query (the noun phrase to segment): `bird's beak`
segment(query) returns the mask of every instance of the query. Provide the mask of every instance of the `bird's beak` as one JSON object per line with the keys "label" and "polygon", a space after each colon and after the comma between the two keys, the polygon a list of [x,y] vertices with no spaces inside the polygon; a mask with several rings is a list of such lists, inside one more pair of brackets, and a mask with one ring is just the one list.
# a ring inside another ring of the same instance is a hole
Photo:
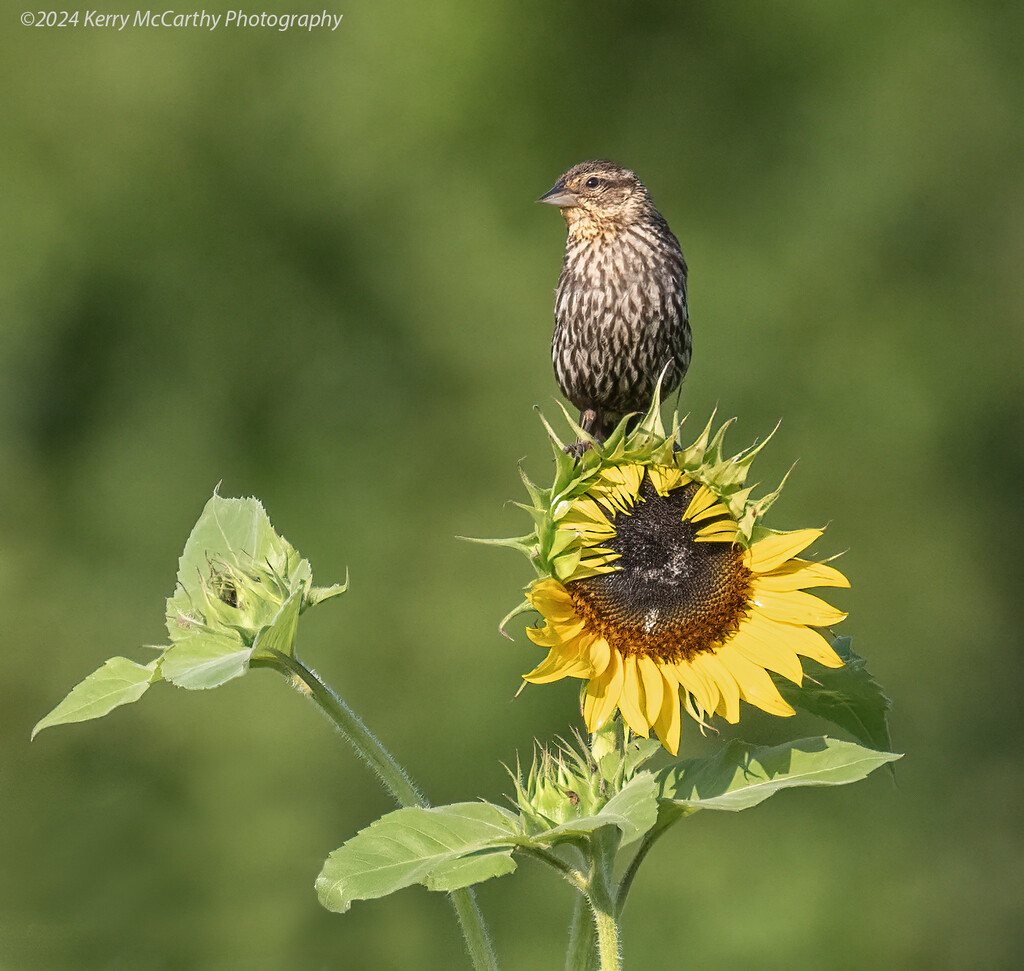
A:
{"label": "bird's beak", "polygon": [[546,193],[537,200],[539,202],[553,205],[563,208],[576,206],[579,200],[577,195],[567,189],[563,183],[559,181]]}

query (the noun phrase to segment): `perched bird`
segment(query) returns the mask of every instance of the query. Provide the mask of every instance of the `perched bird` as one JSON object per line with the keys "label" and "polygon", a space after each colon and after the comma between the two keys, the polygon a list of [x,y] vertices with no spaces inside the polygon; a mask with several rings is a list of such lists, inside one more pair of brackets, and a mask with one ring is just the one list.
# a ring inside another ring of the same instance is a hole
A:
{"label": "perched bird", "polygon": [[[667,394],[679,386],[692,356],[687,303],[687,268],[679,243],[636,174],[606,159],[583,162],[566,171],[539,201],[559,207],[569,230],[555,299],[552,356],[557,381],[565,397],[580,411],[580,427],[601,442],[626,413],[647,411],[658,380],[664,370],[662,392]],[[579,442],[577,452],[587,446]]]}

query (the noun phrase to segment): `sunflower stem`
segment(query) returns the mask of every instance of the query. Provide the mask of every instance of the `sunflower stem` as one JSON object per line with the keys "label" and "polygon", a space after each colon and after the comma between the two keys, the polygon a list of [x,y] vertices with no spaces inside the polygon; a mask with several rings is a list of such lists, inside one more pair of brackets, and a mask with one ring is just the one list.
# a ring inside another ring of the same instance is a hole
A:
{"label": "sunflower stem", "polygon": [[597,934],[597,951],[600,971],[621,971],[621,961],[616,884],[612,875],[621,835],[615,827],[609,826],[596,831],[592,838],[593,864],[588,887],[587,898],[592,911]]}
{"label": "sunflower stem", "polygon": [[311,669],[307,667],[296,657],[276,651],[274,667],[290,678],[294,687],[309,698],[333,723],[345,739],[355,750],[359,758],[366,762],[392,797],[403,807],[428,807],[429,803],[413,783],[408,775],[384,746],[367,728],[355,712]]}
{"label": "sunflower stem", "polygon": [[[385,788],[402,807],[429,808],[429,803],[394,757],[367,728],[355,712],[311,669],[294,656],[275,651],[273,660],[267,659],[263,663],[289,678],[294,686],[311,700],[332,722],[361,759],[368,764]],[[476,971],[497,971],[498,966],[486,925],[471,887],[449,892],[449,898],[456,913],[468,952]]]}
{"label": "sunflower stem", "polygon": [[597,934],[597,940],[598,966],[601,971],[621,971],[621,957],[619,943],[619,932],[618,923],[613,913],[608,910],[596,907],[591,900]]}
{"label": "sunflower stem", "polygon": [[[615,827],[608,826],[596,831],[589,841],[588,853],[590,868],[581,890],[573,915],[566,961],[566,971],[621,971],[621,960],[615,884],[612,876],[615,857],[620,837]],[[591,921],[585,921],[584,901],[590,911]]]}
{"label": "sunflower stem", "polygon": [[471,887],[449,892],[449,898],[457,916],[466,947],[476,971],[497,971],[498,965],[485,921],[479,907],[475,893]]}
{"label": "sunflower stem", "polygon": [[598,971],[597,954],[597,927],[589,912],[586,897],[581,893],[576,895],[570,926],[568,947],[566,956],[565,971]]}
{"label": "sunflower stem", "polygon": [[637,872],[641,864],[657,839],[681,818],[681,814],[673,814],[658,822],[643,838],[639,848],[627,867],[620,881],[616,896],[616,915],[621,916],[625,906],[628,895]]}

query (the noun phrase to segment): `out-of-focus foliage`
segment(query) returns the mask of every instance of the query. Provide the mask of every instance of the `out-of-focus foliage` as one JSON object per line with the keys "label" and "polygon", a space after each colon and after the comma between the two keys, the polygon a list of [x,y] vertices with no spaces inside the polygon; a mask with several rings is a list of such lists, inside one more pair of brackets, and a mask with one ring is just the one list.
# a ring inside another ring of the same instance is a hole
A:
{"label": "out-of-focus foliage", "polygon": [[[237,681],[216,694],[156,692],[146,705],[27,742],[31,725],[104,658],[159,641],[180,545],[212,489],[261,496],[277,525],[326,578],[352,575],[350,594],[304,624],[302,654],[338,687],[438,803],[502,795],[510,786],[501,763],[568,729],[577,701],[571,683],[512,695],[538,654],[522,635],[511,645],[495,629],[529,577],[519,557],[452,539],[516,531],[517,462],[547,475],[551,456],[532,404],[555,410],[547,343],[564,230],[555,213],[531,204],[571,162],[606,155],[636,168],[682,242],[690,267],[695,350],[681,405],[703,421],[714,406],[741,417],[733,441],[760,436],[785,419],[760,472],[771,483],[799,458],[773,523],[822,522],[851,582],[844,627],[892,698],[898,789],[883,774],[848,789],[783,794],[750,814],[706,814],[674,832],[638,878],[623,929],[629,966],[649,968],[683,952],[692,967],[1013,967],[1020,953],[1022,755],[1018,564],[1012,545],[1022,477],[1024,154],[1021,10],[998,2],[722,4],[407,4],[350,0],[338,31],[21,28],[11,7],[0,29],[0,610],[3,623],[0,963],[13,967],[441,967],[464,960],[444,899],[415,888],[336,916],[319,908],[312,884],[324,854],[392,807],[327,726],[268,673]],[[563,944],[571,893],[525,865],[516,881],[489,882],[480,891],[505,967],[549,967]],[[747,739],[771,745],[777,729],[768,718],[744,725]]]}

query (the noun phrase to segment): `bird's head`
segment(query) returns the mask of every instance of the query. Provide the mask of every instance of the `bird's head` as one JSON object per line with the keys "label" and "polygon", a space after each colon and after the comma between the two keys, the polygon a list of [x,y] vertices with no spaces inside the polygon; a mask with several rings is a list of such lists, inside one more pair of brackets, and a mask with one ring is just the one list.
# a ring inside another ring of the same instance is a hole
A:
{"label": "bird's head", "polygon": [[610,235],[645,215],[651,207],[650,197],[646,188],[634,172],[607,160],[593,160],[580,163],[566,171],[538,201],[557,206],[561,209],[571,235],[587,238]]}

